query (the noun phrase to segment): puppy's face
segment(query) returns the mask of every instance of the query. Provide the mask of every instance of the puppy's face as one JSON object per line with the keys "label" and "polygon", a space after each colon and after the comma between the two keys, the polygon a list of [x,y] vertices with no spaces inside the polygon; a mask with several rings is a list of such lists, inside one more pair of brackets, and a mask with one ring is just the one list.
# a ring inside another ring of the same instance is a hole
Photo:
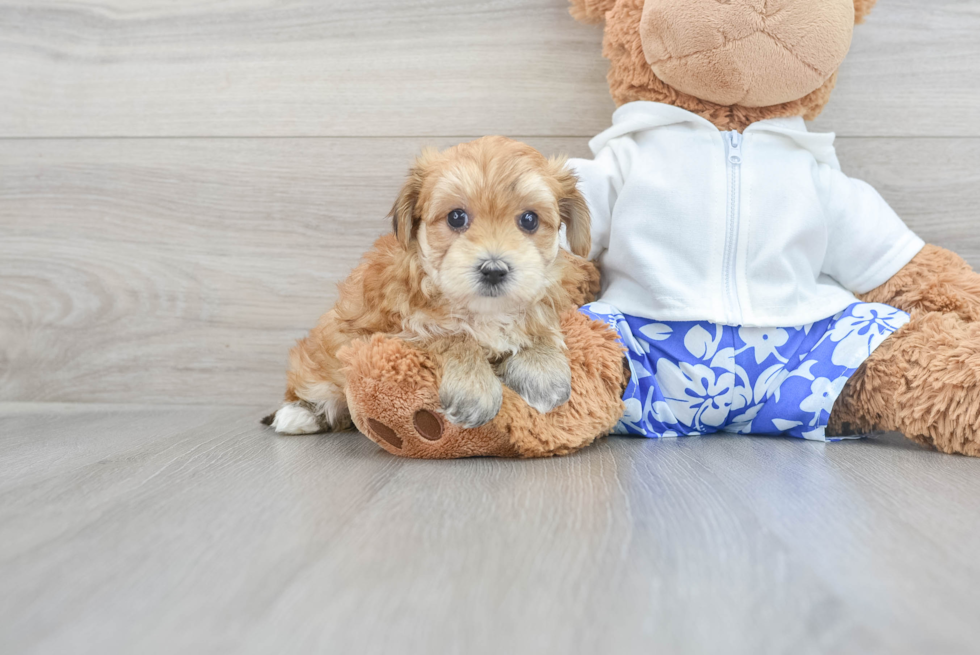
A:
{"label": "puppy's face", "polygon": [[588,210],[576,187],[576,179],[566,169],[562,160],[548,160],[530,146],[501,137],[486,137],[439,153],[428,151],[419,158],[393,212],[395,228],[402,243],[409,248],[417,248],[425,271],[452,305],[480,313],[515,311],[542,298],[550,285],[559,283],[556,267],[561,226],[564,222],[571,250],[585,257],[590,246]]}

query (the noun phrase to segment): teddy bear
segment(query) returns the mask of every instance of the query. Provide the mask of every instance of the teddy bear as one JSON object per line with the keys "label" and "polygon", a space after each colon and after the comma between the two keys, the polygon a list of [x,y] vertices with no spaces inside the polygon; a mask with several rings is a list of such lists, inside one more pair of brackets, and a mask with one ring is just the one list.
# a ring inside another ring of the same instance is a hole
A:
{"label": "teddy bear", "polygon": [[348,376],[347,398],[355,426],[390,453],[408,458],[448,458],[472,456],[541,457],[573,453],[609,433],[657,437],[698,435],[721,431],[832,440],[891,430],[943,452],[980,456],[980,277],[955,253],[927,244],[912,233],[870,186],[841,173],[831,134],[808,133],[804,121],[816,118],[828,101],[855,27],[871,10],[876,0],[572,0],[571,14],[582,23],[605,23],[603,55],[610,61],[609,87],[617,108],[611,127],[591,141],[593,160],[570,160],[593,218],[593,259],[602,271],[602,282],[584,287],[561,318],[573,380],[570,401],[542,415],[506,388],[500,413],[486,425],[465,430],[444,420],[439,405],[440,358],[397,339],[380,335],[353,344],[341,354]]}

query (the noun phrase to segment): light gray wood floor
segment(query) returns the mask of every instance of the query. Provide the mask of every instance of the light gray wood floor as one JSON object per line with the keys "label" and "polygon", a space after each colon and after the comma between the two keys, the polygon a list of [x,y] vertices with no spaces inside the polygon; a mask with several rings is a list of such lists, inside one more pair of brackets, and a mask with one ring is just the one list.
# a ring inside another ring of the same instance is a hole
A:
{"label": "light gray wood floor", "polygon": [[473,460],[429,462],[395,459],[358,434],[277,439],[256,422],[262,407],[167,407],[0,404],[0,651],[7,653],[800,653],[980,653],[980,558],[980,460],[935,454],[892,434],[840,445],[734,435],[657,441],[613,437],[573,457],[537,461]]}

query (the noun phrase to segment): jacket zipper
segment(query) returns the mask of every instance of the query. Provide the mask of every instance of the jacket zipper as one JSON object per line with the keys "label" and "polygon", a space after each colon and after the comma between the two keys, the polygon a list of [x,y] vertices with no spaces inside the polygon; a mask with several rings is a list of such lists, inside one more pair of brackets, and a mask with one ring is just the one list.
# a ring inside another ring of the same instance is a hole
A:
{"label": "jacket zipper", "polygon": [[730,324],[741,322],[741,310],[736,281],[736,257],[740,219],[742,146],[743,136],[736,131],[726,132],[727,151],[726,162],[729,174],[729,190],[725,250],[723,259],[724,279],[724,289]]}

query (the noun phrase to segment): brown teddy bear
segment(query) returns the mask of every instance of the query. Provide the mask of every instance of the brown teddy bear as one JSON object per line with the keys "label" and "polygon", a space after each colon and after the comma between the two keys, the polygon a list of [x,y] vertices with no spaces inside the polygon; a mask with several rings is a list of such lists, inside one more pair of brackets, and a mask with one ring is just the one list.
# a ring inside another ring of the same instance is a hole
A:
{"label": "brown teddy bear", "polygon": [[[830,135],[808,134],[801,120],[815,118],[828,101],[855,25],[867,15],[876,0],[572,0],[572,15],[584,22],[605,22],[604,55],[610,60],[609,85],[618,108],[612,128],[592,141],[595,161],[572,161],[593,214],[593,256],[603,267],[601,302],[565,312],[563,324],[573,376],[572,399],[546,415],[539,414],[507,389],[499,416],[482,427],[464,430],[445,421],[438,410],[439,358],[395,339],[378,336],[347,348],[348,402],[356,426],[390,453],[409,457],[442,458],[482,455],[536,457],[571,453],[612,431],[653,436],[760,431],[823,439],[890,429],[944,452],[980,456],[980,278],[955,253],[920,242],[870,187],[840,174]],[[592,300],[585,289],[579,302]]]}

